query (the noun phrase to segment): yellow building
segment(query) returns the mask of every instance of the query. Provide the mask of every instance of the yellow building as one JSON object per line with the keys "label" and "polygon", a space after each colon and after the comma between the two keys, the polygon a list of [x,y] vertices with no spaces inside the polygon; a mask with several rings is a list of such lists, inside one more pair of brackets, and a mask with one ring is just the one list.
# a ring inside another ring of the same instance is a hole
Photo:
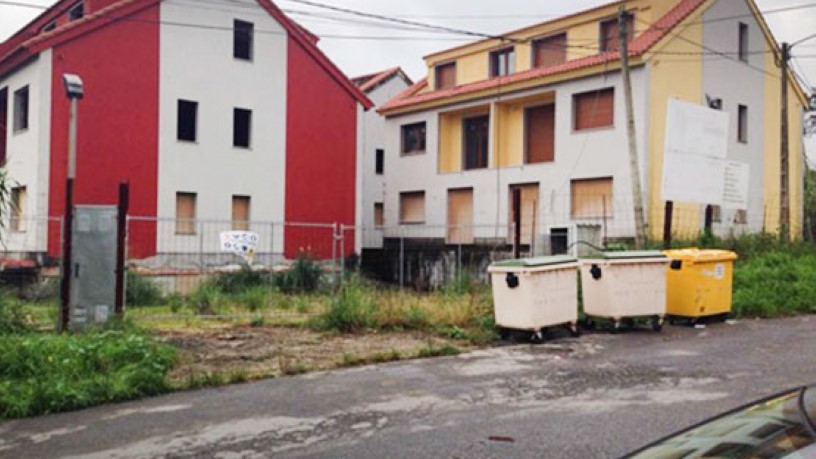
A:
{"label": "yellow building", "polygon": [[[780,112],[781,72],[777,64],[780,49],[752,0],[629,0],[616,2],[425,56],[427,76],[378,109],[386,118],[385,226],[402,226],[412,224],[447,227],[445,234],[422,234],[426,237],[445,237],[448,243],[473,243],[482,238],[508,237],[508,224],[515,220],[514,211],[520,212],[523,238],[584,224],[599,224],[607,238],[631,238],[634,234],[634,205],[620,49],[620,23],[626,23],[635,131],[643,206],[649,235],[658,239],[663,231],[664,202],[661,191],[668,100],[675,99],[722,110],[730,115],[727,158],[749,164],[748,206],[743,209],[712,208],[713,229],[720,234],[778,230],[780,218]],[[795,235],[801,233],[803,184],[802,117],[808,98],[790,73],[788,80],[789,178],[790,228]],[[680,234],[698,233],[702,227],[706,204],[675,203],[674,232]]]}

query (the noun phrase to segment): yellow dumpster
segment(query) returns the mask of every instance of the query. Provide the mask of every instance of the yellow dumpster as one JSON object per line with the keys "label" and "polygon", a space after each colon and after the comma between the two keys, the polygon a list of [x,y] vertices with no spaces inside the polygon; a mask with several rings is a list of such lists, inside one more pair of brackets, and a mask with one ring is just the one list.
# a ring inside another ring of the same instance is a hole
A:
{"label": "yellow dumpster", "polygon": [[724,320],[731,311],[732,303],[732,289],[733,263],[737,256],[733,251],[690,248],[687,249],[669,250],[664,252],[671,260],[667,274],[667,315],[687,318],[694,322],[701,317],[718,316]]}

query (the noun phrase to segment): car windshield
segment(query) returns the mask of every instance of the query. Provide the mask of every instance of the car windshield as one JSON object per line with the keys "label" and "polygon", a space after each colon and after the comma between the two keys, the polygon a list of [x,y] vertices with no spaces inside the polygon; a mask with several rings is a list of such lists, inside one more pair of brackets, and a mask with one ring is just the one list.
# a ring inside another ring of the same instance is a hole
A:
{"label": "car windshield", "polygon": [[661,441],[631,456],[638,459],[677,459],[700,458],[746,459],[803,459],[816,458],[816,435],[813,430],[813,420],[816,416],[816,389],[797,390],[771,398],[728,414]]}

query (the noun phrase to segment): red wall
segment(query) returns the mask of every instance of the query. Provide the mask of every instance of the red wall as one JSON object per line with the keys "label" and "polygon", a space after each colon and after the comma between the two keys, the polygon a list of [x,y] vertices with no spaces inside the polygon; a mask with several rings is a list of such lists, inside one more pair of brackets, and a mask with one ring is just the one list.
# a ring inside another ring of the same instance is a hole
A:
{"label": "red wall", "polygon": [[0,166],[5,164],[7,153],[7,143],[8,121],[7,117],[8,109],[8,88],[3,88],[0,92]]}
{"label": "red wall", "polygon": [[[288,50],[286,187],[285,212],[286,222],[355,224],[356,127],[356,100],[292,38],[288,38]],[[310,249],[313,254],[320,257],[331,257],[331,230],[287,227],[285,234],[285,256],[294,257],[300,249]],[[350,256],[354,248],[353,238],[346,238],[343,253]]]}
{"label": "red wall", "polygon": [[[64,207],[64,183],[67,171],[67,147],[69,102],[65,95],[62,82],[62,73],[76,73],[82,77],[85,87],[85,98],[79,101],[77,167],[74,202],[78,204],[116,204],[118,196],[118,184],[122,181],[130,181],[130,215],[157,215],[159,36],[159,7],[154,6],[133,16],[133,20],[122,21],[107,26],[68,42],[55,46],[53,50],[50,198],[49,216],[62,216]],[[132,256],[140,257],[155,253],[155,225],[151,229],[141,228],[138,241],[130,247]],[[48,248],[50,256],[59,254],[60,233],[50,231]]]}

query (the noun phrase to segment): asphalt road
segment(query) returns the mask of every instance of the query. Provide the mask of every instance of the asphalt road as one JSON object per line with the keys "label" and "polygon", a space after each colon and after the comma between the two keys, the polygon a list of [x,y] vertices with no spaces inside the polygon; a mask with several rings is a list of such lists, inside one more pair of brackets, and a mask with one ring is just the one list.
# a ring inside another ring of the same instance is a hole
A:
{"label": "asphalt road", "polygon": [[651,440],[745,402],[792,386],[816,381],[816,316],[787,319],[710,325],[705,329],[667,327],[661,335],[641,330],[621,335],[599,333],[534,345],[505,346],[452,357],[394,363],[282,378],[207,390],[187,392],[71,413],[0,423],[0,457],[19,458],[84,457],[252,458],[261,457],[302,458],[614,458]]}

